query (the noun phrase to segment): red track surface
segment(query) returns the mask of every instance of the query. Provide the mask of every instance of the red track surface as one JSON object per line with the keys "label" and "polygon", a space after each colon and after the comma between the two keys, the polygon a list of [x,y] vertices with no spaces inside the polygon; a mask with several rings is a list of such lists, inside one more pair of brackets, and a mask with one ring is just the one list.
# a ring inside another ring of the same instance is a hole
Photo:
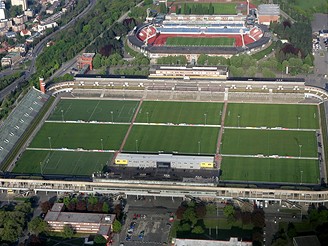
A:
{"label": "red track surface", "polygon": [[[168,37],[203,37],[208,38],[219,37],[223,37],[234,38],[235,40],[235,46],[239,47],[243,45],[241,35],[235,35],[219,34],[215,34],[211,35],[203,34],[195,35],[197,34],[160,34],[148,40],[148,44],[157,45],[165,45],[166,41]],[[247,35],[244,35],[244,40],[245,44],[248,44],[254,42],[254,40]]]}

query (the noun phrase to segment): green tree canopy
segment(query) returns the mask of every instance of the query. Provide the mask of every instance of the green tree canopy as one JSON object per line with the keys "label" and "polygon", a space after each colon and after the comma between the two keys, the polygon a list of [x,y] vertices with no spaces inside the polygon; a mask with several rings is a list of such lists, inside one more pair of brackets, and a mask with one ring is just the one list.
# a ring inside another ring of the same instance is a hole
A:
{"label": "green tree canopy", "polygon": [[121,223],[117,220],[114,221],[112,227],[113,225],[113,232],[115,233],[119,233],[121,231],[122,227]]}
{"label": "green tree canopy", "polygon": [[31,233],[38,235],[41,233],[43,233],[48,232],[49,228],[48,223],[40,218],[41,217],[35,217],[35,218],[31,220],[28,224],[28,231]]}

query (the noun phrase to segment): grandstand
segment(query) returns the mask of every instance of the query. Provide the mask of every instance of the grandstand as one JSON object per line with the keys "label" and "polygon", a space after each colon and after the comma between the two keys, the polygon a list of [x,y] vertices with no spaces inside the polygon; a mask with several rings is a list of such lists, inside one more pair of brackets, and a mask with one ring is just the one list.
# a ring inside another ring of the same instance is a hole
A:
{"label": "grandstand", "polygon": [[[259,49],[270,40],[270,36],[265,26],[261,25],[246,25],[246,16],[242,15],[238,15],[232,16],[228,15],[224,16],[216,16],[178,15],[171,14],[166,16],[162,22],[148,23],[137,27],[128,37],[128,44],[132,47],[144,53],[151,58],[158,58],[172,54],[179,55],[186,55],[189,61],[196,60],[199,55],[203,53],[214,55],[222,55],[228,57],[241,52],[257,49]],[[180,45],[177,47],[167,44],[167,39],[172,38],[216,38],[217,43],[211,44],[212,47],[204,47],[206,42],[202,46],[192,45],[192,49],[189,48],[190,45]],[[218,40],[221,38],[228,38],[234,40],[233,45],[228,46]]]}
{"label": "grandstand", "polygon": [[1,130],[0,141],[0,164],[2,164],[17,142],[24,133],[32,121],[37,115],[49,97],[48,95],[42,93],[33,87],[21,100],[16,107],[4,122],[0,126]]}

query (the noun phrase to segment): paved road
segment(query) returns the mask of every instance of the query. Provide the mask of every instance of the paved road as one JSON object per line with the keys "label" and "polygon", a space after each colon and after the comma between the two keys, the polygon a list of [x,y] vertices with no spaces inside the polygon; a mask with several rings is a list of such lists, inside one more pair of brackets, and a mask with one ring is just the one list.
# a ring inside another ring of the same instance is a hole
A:
{"label": "paved road", "polygon": [[[44,82],[50,81],[54,78],[59,77],[64,75],[72,68],[73,68],[76,63],[78,58],[81,54],[85,52],[85,49],[82,50],[82,51],[78,53],[75,57],[63,64],[62,65],[59,70],[58,70],[46,81]],[[100,34],[91,41],[87,46],[89,46],[94,43],[97,38],[100,37],[100,38],[104,36],[102,35],[107,31],[117,22],[122,22],[126,17],[127,19],[129,12],[130,14],[130,9],[129,11],[125,13],[117,20]],[[140,6],[143,2],[143,1],[138,4],[135,6]]]}
{"label": "paved road", "polygon": [[[32,52],[31,60],[31,64],[29,68],[26,70],[24,75],[19,78],[11,84],[4,89],[0,91],[0,102],[7,95],[12,91],[18,87],[18,85],[24,81],[28,80],[35,71],[35,64],[37,56],[41,53],[44,47],[48,41],[52,38],[59,32],[65,29],[74,24],[75,24],[76,19],[83,17],[85,15],[92,9],[96,2],[96,0],[90,0],[89,4],[80,14],[65,25],[61,27],[56,31],[52,33],[39,42],[34,48]],[[4,70],[0,72],[0,77],[14,73],[16,71],[9,68]]]}

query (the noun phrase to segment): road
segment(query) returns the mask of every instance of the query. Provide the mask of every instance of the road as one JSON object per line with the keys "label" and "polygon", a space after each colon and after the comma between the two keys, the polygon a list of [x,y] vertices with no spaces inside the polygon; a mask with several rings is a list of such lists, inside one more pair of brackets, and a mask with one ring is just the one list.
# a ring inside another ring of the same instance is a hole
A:
{"label": "road", "polygon": [[[86,15],[94,6],[96,2],[96,0],[90,0],[90,2],[88,6],[77,16],[65,25],[61,27],[56,31],[52,33],[39,42],[34,48],[32,52],[31,59],[31,64],[27,70],[26,70],[24,75],[19,78],[11,84],[4,89],[0,91],[0,101],[2,101],[6,95],[7,95],[16,88],[17,88],[19,84],[26,80],[30,79],[31,75],[36,72],[35,71],[35,65],[36,59],[41,52],[48,41],[61,31],[65,29],[74,24],[75,24],[76,19],[78,19]],[[0,78],[4,76],[12,74],[13,73],[17,71],[10,69],[12,68],[9,68],[4,70],[0,72]]]}
{"label": "road", "polygon": [[[52,80],[53,78],[62,76],[68,72],[76,63],[79,56],[84,52],[85,52],[85,49],[82,50],[82,51],[78,53],[75,57],[63,64],[62,65],[46,82]],[[130,10],[125,13],[117,20],[100,34],[91,41],[86,47],[87,47],[93,44],[98,37],[100,37],[101,38],[105,32],[109,30],[116,22],[121,22],[129,16]],[[143,1],[138,4],[135,6],[140,6],[143,2]]]}
{"label": "road", "polygon": [[280,8],[280,13],[283,18],[288,19],[290,20],[292,24],[297,21],[295,20],[291,17],[285,12],[281,9]]}

